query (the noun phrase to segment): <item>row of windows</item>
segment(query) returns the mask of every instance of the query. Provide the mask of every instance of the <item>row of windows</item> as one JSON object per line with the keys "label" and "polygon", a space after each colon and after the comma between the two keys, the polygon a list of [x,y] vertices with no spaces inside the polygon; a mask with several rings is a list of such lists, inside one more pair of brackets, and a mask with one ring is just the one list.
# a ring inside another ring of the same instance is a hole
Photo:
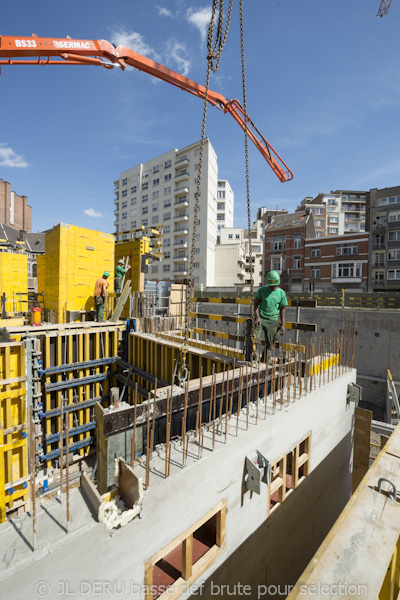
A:
{"label": "row of windows", "polygon": [[400,203],[400,196],[392,196],[394,197],[381,198],[380,203],[381,207],[382,206],[394,204]]}
{"label": "row of windows", "polygon": [[[336,263],[332,265],[331,276],[333,279],[340,278],[353,278],[362,276],[362,263],[358,262],[353,263]],[[320,279],[320,267],[311,267],[310,278],[312,279]]]}

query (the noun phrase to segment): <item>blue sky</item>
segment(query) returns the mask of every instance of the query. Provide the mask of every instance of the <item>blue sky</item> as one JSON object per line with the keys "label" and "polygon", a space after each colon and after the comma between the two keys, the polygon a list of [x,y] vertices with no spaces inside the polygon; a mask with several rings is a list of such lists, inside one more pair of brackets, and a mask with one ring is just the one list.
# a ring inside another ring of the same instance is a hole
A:
{"label": "blue sky", "polygon": [[[260,206],[293,210],[304,197],[337,189],[365,190],[400,185],[400,38],[399,34],[400,0],[394,0],[386,17],[376,18],[380,0],[337,0],[329,2],[317,0],[244,0],[248,111],[255,123],[293,171],[295,179],[282,185],[256,150],[250,146],[250,174],[252,219]],[[180,149],[200,139],[203,101],[136,70],[123,71],[82,66],[20,67],[3,66],[0,79],[0,178],[7,179],[16,193],[26,195],[33,208],[33,231],[38,231],[63,222],[113,232],[113,182],[120,172],[175,147]],[[211,0],[129,0],[64,2],[43,0],[39,5],[25,0],[2,6],[1,35],[7,35],[104,39],[125,45],[203,84],[206,70],[205,32]],[[229,180],[235,193],[235,226],[247,226],[243,133],[232,118],[209,106],[206,133],[218,154],[219,176]],[[219,71],[211,78],[210,88],[230,98],[242,99],[238,0],[234,0],[232,20]]]}

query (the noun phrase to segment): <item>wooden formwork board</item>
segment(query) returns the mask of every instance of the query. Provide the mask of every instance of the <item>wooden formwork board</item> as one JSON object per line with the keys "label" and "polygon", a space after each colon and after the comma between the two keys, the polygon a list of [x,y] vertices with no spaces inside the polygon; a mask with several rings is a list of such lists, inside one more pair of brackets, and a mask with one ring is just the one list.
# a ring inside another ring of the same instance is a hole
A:
{"label": "wooden formwork board", "polygon": [[22,342],[0,343],[0,522],[4,521],[8,512],[27,503],[29,494],[27,482],[28,474],[27,413],[26,409],[25,366],[25,349]]}
{"label": "wooden formwork board", "polygon": [[[89,450],[94,441],[95,420],[94,415],[94,402],[109,394],[110,382],[107,372],[115,370],[115,363],[106,361],[118,356],[118,327],[107,327],[57,332],[57,334],[50,332],[40,338],[43,356],[42,397],[43,404],[42,413],[42,452],[40,458],[48,468],[58,463],[61,449],[61,420],[60,409],[63,401],[64,411],[68,412],[69,436],[69,443],[72,453],[84,456]],[[105,361],[104,363],[88,364],[90,361]]]}

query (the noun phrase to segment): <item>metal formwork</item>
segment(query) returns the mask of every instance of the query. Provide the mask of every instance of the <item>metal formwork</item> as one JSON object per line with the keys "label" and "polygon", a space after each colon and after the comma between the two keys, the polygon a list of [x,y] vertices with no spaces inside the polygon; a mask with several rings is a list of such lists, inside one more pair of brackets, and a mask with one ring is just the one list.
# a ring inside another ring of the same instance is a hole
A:
{"label": "metal formwork", "polygon": [[9,342],[0,344],[0,522],[5,521],[7,513],[27,504],[29,494],[28,483],[29,476],[28,469],[28,443],[26,397],[25,350],[23,342]]}

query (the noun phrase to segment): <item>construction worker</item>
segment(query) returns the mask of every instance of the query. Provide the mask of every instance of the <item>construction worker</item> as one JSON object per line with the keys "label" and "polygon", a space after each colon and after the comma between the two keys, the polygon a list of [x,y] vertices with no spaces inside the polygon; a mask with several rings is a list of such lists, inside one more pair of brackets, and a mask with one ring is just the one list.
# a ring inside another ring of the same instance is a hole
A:
{"label": "construction worker", "polygon": [[130,268],[130,264],[125,268],[123,259],[120,259],[115,269],[114,289],[117,294],[121,292],[122,286],[122,281],[125,274]]}
{"label": "construction worker", "polygon": [[254,305],[256,316],[256,328],[255,337],[260,339],[262,330],[264,332],[265,340],[265,354],[274,345],[276,334],[283,336],[285,328],[285,308],[288,304],[287,298],[285,292],[279,287],[280,281],[280,276],[278,272],[273,270],[268,273],[267,278],[267,285],[259,288],[255,295],[254,301]]}
{"label": "construction worker", "polygon": [[96,316],[95,320],[99,322],[103,322],[106,295],[109,284],[107,280],[110,275],[109,271],[104,271],[102,278],[97,279],[96,282],[94,292],[94,300],[96,311]]}

